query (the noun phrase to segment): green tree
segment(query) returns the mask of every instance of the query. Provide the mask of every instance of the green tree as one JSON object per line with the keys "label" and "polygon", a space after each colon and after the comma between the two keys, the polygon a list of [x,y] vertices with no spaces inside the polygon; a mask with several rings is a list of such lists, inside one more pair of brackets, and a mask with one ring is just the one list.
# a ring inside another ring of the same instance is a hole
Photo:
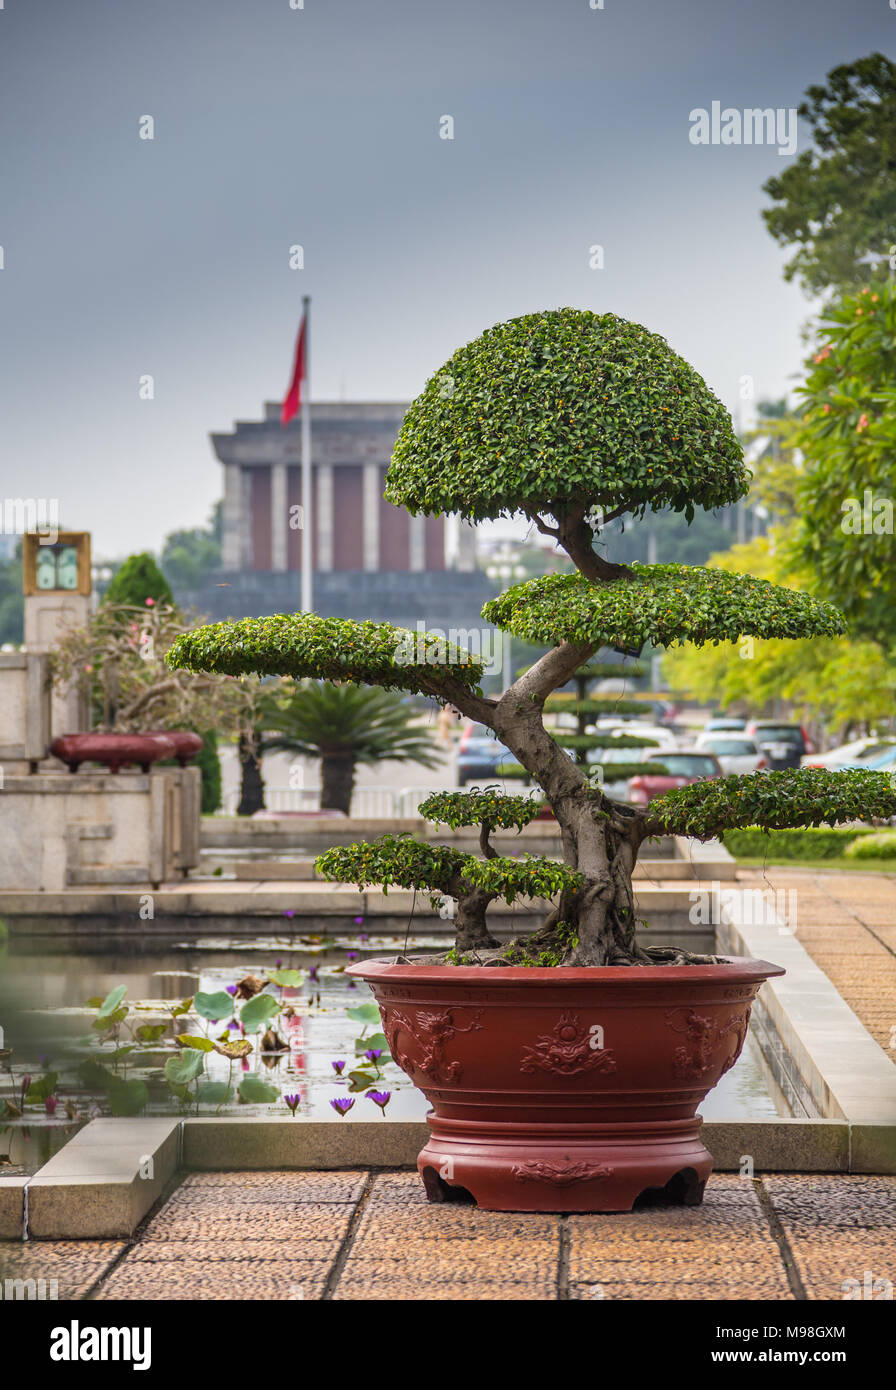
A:
{"label": "green tree", "polygon": [[[831,605],[795,590],[720,569],[616,564],[596,551],[601,523],[626,512],[638,518],[657,504],[683,513],[729,505],[747,493],[749,479],[729,415],[701,378],[654,333],[609,314],[563,309],[524,316],[496,326],[457,351],[429,382],[405,416],[387,477],[386,496],[415,513],[457,512],[471,520],[522,512],[565,550],[577,569],[521,582],[483,605],[482,618],[521,639],[550,649],[497,699],[482,695],[482,662],[433,634],[401,633],[389,625],[332,620],[305,613],[214,624],[178,638],[168,656],[171,666],[233,675],[249,671],[338,680],[430,694],[490,728],[543,789],[561,830],[565,863],[560,877],[518,864],[511,876],[489,859],[475,872],[477,884],[512,901],[520,892],[560,894],[539,939],[553,963],[585,966],[686,961],[689,955],[676,949],[640,945],[631,878],[641,845],[654,834],[687,833],[705,839],[741,825],[795,826],[896,813],[896,791],[885,773],[860,772],[835,775],[813,768],[706,781],[667,793],[645,809],[620,804],[590,784],[584,768],[553,738],[544,721],[545,703],[603,646],[635,651],[646,645],[836,636],[844,630],[843,616]],[[421,846],[405,840],[379,852],[398,870]]]}
{"label": "green tree", "polygon": [[153,603],[174,607],[174,599],[168,582],[150,553],[144,552],[129,557],[116,572],[105,593],[103,601],[104,605],[153,606],[147,603],[148,598]]}
{"label": "green tree", "polygon": [[893,563],[894,500],[896,496],[896,283],[879,281],[830,305],[819,328],[820,344],[807,364],[807,380],[799,392],[805,402],[796,441],[806,457],[797,492],[798,523],[793,540],[794,564],[813,577],[814,591],[841,606],[857,634],[892,642],[896,637],[896,568]]}
{"label": "green tree", "polygon": [[210,730],[202,734],[203,746],[197,755],[196,762],[201,774],[201,814],[206,815],[213,815],[221,806],[221,795],[222,783],[217,734],[214,730]]}
{"label": "green tree", "polygon": [[811,128],[814,147],[802,152],[781,175],[769,179],[763,189],[776,204],[762,213],[770,233],[781,246],[797,249],[783,271],[788,280],[798,277],[809,294],[817,294],[830,289],[847,291],[859,288],[868,276],[863,264],[871,256],[888,259],[896,234],[896,64],[878,52],[852,63],[838,66],[827,75],[827,84],[810,86],[797,112]]}
{"label": "green tree", "polygon": [[260,745],[260,751],[285,751],[321,760],[321,808],[339,810],[348,816],[358,763],[373,764],[385,761],[413,761],[432,769],[440,761],[429,731],[413,723],[413,711],[392,693],[321,681],[303,685],[284,699],[271,698],[265,702],[259,727],[264,733]]}
{"label": "green tree", "polygon": [[164,541],[160,559],[161,567],[175,591],[188,591],[197,589],[221,564],[221,501],[215,504],[206,527],[177,530],[168,534]]}

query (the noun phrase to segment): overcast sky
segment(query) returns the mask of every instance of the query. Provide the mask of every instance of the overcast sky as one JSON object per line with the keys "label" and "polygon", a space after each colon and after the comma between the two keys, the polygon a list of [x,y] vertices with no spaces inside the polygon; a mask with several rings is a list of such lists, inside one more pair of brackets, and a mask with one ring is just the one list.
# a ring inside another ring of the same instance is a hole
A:
{"label": "overcast sky", "polygon": [[[410,399],[456,347],[500,319],[561,304],[614,311],[665,335],[734,410],[741,376],[753,375],[759,397],[789,390],[801,360],[800,328],[812,306],[780,273],[785,257],[764,230],[761,184],[791,162],[773,146],[697,146],[688,139],[692,107],[792,107],[831,67],[878,49],[896,57],[896,13],[882,0],[605,0],[601,11],[585,0],[308,0],[297,10],[286,0],[6,0],[0,15],[0,245],[2,496],[58,497],[65,525],[93,530],[96,553],[107,557],[158,546],[169,529],[202,524],[220,491],[220,472],[207,435],[261,415],[263,401],[285,393],[302,293],[312,294],[312,390],[317,399]],[[305,270],[288,268],[292,244],[304,246]],[[154,400],[139,399],[139,380],[154,377]],[[140,117],[154,120],[154,140],[139,139]],[[603,246],[604,269],[588,266],[593,245]],[[444,115],[454,118],[454,140],[439,138]]]}

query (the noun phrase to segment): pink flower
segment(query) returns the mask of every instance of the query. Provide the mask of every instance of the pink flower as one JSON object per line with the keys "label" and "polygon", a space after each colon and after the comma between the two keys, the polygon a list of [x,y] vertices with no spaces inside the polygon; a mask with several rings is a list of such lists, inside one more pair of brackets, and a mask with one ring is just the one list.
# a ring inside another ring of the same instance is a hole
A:
{"label": "pink flower", "polygon": [[867,415],[863,413],[860,418],[856,428],[858,433],[860,432],[868,427],[869,423]]}
{"label": "pink flower", "polygon": [[828,413],[830,412],[830,405],[826,403],[823,407],[823,413],[827,414]]}
{"label": "pink flower", "polygon": [[145,601],[146,606],[150,607],[155,606],[155,601],[152,597],[147,597]]}
{"label": "pink flower", "polygon": [[45,1110],[48,1115],[52,1116],[57,1108],[58,1102],[58,1098],[55,1096],[49,1096],[45,1098]]}

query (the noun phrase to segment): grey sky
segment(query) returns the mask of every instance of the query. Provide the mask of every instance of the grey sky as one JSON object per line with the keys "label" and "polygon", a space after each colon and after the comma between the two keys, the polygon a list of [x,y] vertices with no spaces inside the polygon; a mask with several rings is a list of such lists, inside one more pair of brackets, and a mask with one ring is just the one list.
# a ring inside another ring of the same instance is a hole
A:
{"label": "grey sky", "polygon": [[[664,334],[734,409],[741,375],[753,375],[758,396],[783,394],[802,360],[799,330],[811,306],[779,273],[785,258],[763,229],[761,183],[788,163],[772,146],[693,146],[687,138],[693,107],[790,107],[833,66],[878,49],[896,57],[896,14],[884,0],[605,0],[602,12],[583,0],[306,0],[303,11],[276,0],[7,0],[0,14],[0,244],[2,495],[57,496],[66,525],[91,529],[102,556],[158,546],[167,530],[203,523],[221,485],[207,433],[261,414],[262,402],[285,391],[302,293],[313,295],[312,392],[318,399],[410,399],[456,346],[502,318],[564,304],[618,312]],[[289,270],[288,247],[304,245],[305,271]],[[137,398],[142,374],[154,376],[155,400]],[[455,140],[439,139],[439,117],[454,117]],[[155,140],[138,139],[140,116],[155,120]],[[604,246],[605,269],[588,268],[592,244]]]}

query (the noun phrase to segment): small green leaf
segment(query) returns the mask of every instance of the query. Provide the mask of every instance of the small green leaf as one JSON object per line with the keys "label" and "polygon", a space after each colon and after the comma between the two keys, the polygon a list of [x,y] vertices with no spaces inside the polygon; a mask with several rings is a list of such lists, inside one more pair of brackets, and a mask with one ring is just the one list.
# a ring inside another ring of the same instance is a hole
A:
{"label": "small green leaf", "polygon": [[199,1051],[187,1050],[175,1057],[170,1058],[165,1062],[164,1073],[168,1081],[175,1085],[186,1085],[193,1080],[202,1072],[204,1064],[203,1054]]}
{"label": "small green leaf", "polygon": [[270,994],[259,993],[249,1000],[243,1007],[240,1013],[240,1020],[247,1032],[254,1033],[263,1025],[279,1012],[280,1005]]}
{"label": "small green leaf", "polygon": [[215,1045],[213,1041],[205,1037],[185,1034],[180,1034],[177,1038],[178,1043],[184,1048],[193,1049],[203,1052],[210,1052],[215,1049]]}

